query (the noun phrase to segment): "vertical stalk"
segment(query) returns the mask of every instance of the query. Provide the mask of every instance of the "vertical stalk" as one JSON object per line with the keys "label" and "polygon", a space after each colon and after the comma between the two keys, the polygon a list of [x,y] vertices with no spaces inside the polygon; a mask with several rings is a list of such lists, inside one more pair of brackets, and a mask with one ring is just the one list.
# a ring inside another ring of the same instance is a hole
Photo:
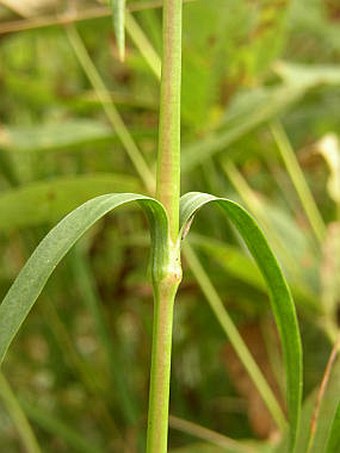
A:
{"label": "vertical stalk", "polygon": [[181,82],[181,50],[182,28],[182,0],[164,0],[163,15],[163,47],[160,103],[159,138],[159,143],[157,165],[157,184],[156,189],[157,197],[163,204],[166,208],[169,216],[170,228],[170,237],[174,243],[178,235],[179,215],[180,175],[180,104]]}
{"label": "vertical stalk", "polygon": [[159,282],[154,282],[154,315],[151,370],[150,379],[149,408],[148,417],[147,445],[146,453],[167,453],[168,429],[169,405],[170,376],[171,364],[172,334],[173,316],[174,301],[180,280],[180,273],[177,279],[174,274]]}
{"label": "vertical stalk", "polygon": [[164,240],[162,249],[156,250],[153,262],[154,316],[148,422],[147,444],[146,453],[166,453],[167,449],[170,380],[173,314],[174,302],[179,284],[181,280],[182,273],[178,240],[179,219],[180,177],[180,102],[181,80],[181,54],[182,0],[164,0],[163,15],[163,48],[160,101],[159,144],[157,160],[157,180],[156,189],[157,197],[164,206],[168,214],[169,226],[168,237]]}

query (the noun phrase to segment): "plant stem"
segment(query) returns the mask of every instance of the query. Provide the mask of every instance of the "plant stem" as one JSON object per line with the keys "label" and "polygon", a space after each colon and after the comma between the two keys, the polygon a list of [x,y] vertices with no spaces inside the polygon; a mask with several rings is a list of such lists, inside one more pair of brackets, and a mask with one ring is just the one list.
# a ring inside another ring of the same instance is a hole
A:
{"label": "plant stem", "polygon": [[166,208],[169,216],[170,228],[170,237],[174,243],[178,235],[179,215],[180,175],[180,105],[181,83],[181,48],[182,26],[182,0],[165,0],[163,11],[163,45],[162,68],[160,102],[159,143],[157,165],[157,184],[156,189],[157,197],[163,204]]}
{"label": "plant stem", "polygon": [[150,381],[149,402],[147,444],[146,453],[166,453],[167,449],[169,406],[170,378],[171,362],[172,337],[173,315],[174,302],[177,290],[181,279],[181,275],[173,273],[162,279],[158,282],[154,281],[154,317]]}
{"label": "plant stem", "polygon": [[169,236],[162,250],[157,250],[153,259],[154,318],[150,384],[147,444],[146,453],[166,453],[167,449],[170,381],[172,334],[174,300],[182,275],[178,237],[179,223],[180,169],[180,102],[181,80],[181,38],[182,16],[182,0],[164,0],[163,15],[163,48],[160,101],[159,142],[157,161],[157,180],[156,189],[157,197],[164,205],[168,215],[169,225]]}

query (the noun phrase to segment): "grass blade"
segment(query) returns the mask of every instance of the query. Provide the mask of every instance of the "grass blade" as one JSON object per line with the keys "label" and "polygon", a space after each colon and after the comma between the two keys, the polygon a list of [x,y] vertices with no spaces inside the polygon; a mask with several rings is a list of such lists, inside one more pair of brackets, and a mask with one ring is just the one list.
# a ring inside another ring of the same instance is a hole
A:
{"label": "grass blade", "polygon": [[34,182],[18,189],[5,191],[0,194],[0,231],[7,231],[12,229],[29,227],[46,223],[55,223],[60,220],[69,212],[88,200],[97,196],[108,193],[118,191],[122,191],[131,192],[139,189],[139,185],[138,180],[128,175],[120,175],[101,173],[90,175],[83,175],[68,177],[60,177],[45,181]]}
{"label": "grass blade", "polygon": [[308,185],[288,137],[281,123],[277,121],[272,123],[271,130],[273,136],[276,142],[282,158],[287,169],[289,175],[308,219],[315,235],[321,245],[326,233],[326,227],[311,191]]}
{"label": "grass blade", "polygon": [[126,15],[126,29],[131,39],[134,43],[149,66],[151,70],[155,76],[157,80],[161,80],[161,61],[159,56],[150,42],[142,29],[131,13],[127,12]]}
{"label": "grass blade", "polygon": [[[340,360],[339,356],[340,346],[340,335],[334,346],[328,361],[325,372],[323,377],[318,395],[314,412],[311,422],[309,445],[307,451],[309,453],[328,453],[330,447],[327,446],[337,442],[334,431],[339,424],[338,415],[339,417],[340,393]],[[336,434],[339,436],[339,432]]]}
{"label": "grass blade", "polygon": [[339,402],[337,409],[331,428],[327,448],[327,453],[332,453],[340,450],[340,404]]}
{"label": "grass blade", "polygon": [[4,375],[0,372],[0,396],[4,403],[11,418],[14,423],[17,430],[19,434],[26,451],[29,453],[40,453],[41,451],[38,444],[34,434],[27,418],[20,405],[7,380]]}
{"label": "grass blade", "polygon": [[249,375],[252,379],[258,391],[266,405],[274,420],[280,429],[284,430],[286,426],[286,419],[280,406],[277,401],[271,388],[268,384],[247,346],[227,311],[224,307],[223,303],[211,281],[207,273],[203,267],[193,249],[187,244],[184,245],[184,255],[189,265],[192,272],[208,302],[217,319]]}
{"label": "grass blade", "polygon": [[117,207],[135,201],[142,205],[150,220],[153,249],[153,253],[157,252],[157,256],[162,260],[162,242],[167,236],[168,227],[166,214],[162,205],[157,200],[138,194],[124,193],[122,194],[108,194],[90,200],[66,216],[42,241],[31,256],[8,292],[0,307],[0,364],[1,364],[10,345],[53,271],[57,265],[79,238],[99,219]]}
{"label": "grass blade", "polygon": [[111,96],[104,83],[99,73],[89,55],[80,36],[75,27],[69,26],[66,30],[68,38],[78,60],[95,91],[96,94],[111,125],[124,147],[126,152],[142,181],[147,188],[149,193],[153,194],[155,191],[154,183],[155,183],[153,175],[148,166],[141,152],[135,142],[116,107],[112,101]]}
{"label": "grass blade", "polygon": [[124,62],[125,56],[125,0],[111,0],[113,19],[114,30],[117,44],[119,59]]}
{"label": "grass blade", "polygon": [[33,420],[42,430],[51,433],[64,441],[72,451],[82,453],[103,453],[103,450],[92,443],[90,444],[81,434],[74,430],[67,424],[55,416],[49,414],[44,410],[35,405],[31,404],[24,400],[21,404],[29,418]]}
{"label": "grass blade", "polygon": [[188,193],[181,198],[181,226],[182,238],[187,232],[191,221],[199,209],[209,203],[214,202],[224,210],[241,235],[253,256],[267,284],[270,293],[273,311],[282,344],[286,371],[286,395],[291,433],[291,452],[295,443],[300,415],[302,392],[302,356],[301,343],[294,303],[288,287],[279,265],[271,250],[267,240],[251,215],[246,212],[240,205],[227,199],[219,198],[204,193]]}
{"label": "grass blade", "polygon": [[236,441],[228,437],[187,420],[173,416],[169,416],[170,427],[175,430],[186,433],[199,439],[207,442],[210,444],[215,445],[225,450],[225,449],[233,451],[235,453],[255,453],[255,450],[247,446],[242,444],[242,442]]}

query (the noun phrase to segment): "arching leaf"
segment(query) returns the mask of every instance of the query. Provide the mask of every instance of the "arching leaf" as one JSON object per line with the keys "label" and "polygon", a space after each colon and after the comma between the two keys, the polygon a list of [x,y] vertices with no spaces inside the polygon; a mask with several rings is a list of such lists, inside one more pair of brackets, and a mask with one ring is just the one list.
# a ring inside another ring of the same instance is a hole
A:
{"label": "arching leaf", "polygon": [[166,212],[161,204],[157,201],[144,195],[128,193],[110,194],[100,196],[88,201],[66,216],[60,223],[55,226],[41,242],[25,265],[9,290],[0,307],[0,364],[1,364],[10,345],[53,271],[61,260],[80,237],[99,219],[117,207],[132,202],[138,202],[146,213],[150,221],[150,228],[152,241],[152,251],[156,265],[160,264],[167,250],[166,245],[168,238],[168,224]]}
{"label": "arching leaf", "polygon": [[223,198],[218,198],[209,194],[192,192],[185,195],[181,198],[181,233],[182,237],[187,234],[191,222],[197,212],[206,204],[215,203],[222,208],[239,232],[256,262],[267,284],[271,298],[272,308],[282,344],[286,373],[286,395],[291,433],[291,452],[295,443],[300,414],[302,391],[302,353],[300,336],[294,304],[288,287],[279,265],[265,237],[252,216],[245,211],[241,206],[234,202]]}

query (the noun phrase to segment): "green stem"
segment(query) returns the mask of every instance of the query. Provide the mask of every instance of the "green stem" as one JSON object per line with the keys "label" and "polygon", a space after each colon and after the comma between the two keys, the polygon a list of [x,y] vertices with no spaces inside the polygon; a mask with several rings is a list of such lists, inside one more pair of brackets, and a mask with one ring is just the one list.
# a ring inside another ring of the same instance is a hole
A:
{"label": "green stem", "polygon": [[169,236],[162,250],[157,250],[153,260],[154,318],[149,403],[147,443],[146,453],[166,453],[167,449],[170,381],[172,334],[174,300],[182,275],[180,260],[180,250],[178,240],[179,218],[180,180],[180,103],[181,81],[181,38],[182,16],[182,0],[165,0],[163,11],[163,51],[160,101],[159,142],[157,161],[157,181],[156,190],[158,199],[162,202],[167,211],[169,223]]}
{"label": "green stem", "polygon": [[156,189],[157,197],[163,204],[166,208],[169,216],[170,228],[170,237],[174,243],[178,235],[179,217],[180,173],[180,105],[181,83],[181,48],[182,26],[182,0],[165,0],[163,12],[163,49],[160,103],[159,142],[157,165],[157,184]]}
{"label": "green stem", "polygon": [[147,442],[146,453],[166,453],[167,449],[169,406],[172,335],[173,315],[174,302],[180,279],[180,272],[177,274],[168,274],[166,278],[154,282],[154,315],[151,368],[150,381],[148,423]]}

